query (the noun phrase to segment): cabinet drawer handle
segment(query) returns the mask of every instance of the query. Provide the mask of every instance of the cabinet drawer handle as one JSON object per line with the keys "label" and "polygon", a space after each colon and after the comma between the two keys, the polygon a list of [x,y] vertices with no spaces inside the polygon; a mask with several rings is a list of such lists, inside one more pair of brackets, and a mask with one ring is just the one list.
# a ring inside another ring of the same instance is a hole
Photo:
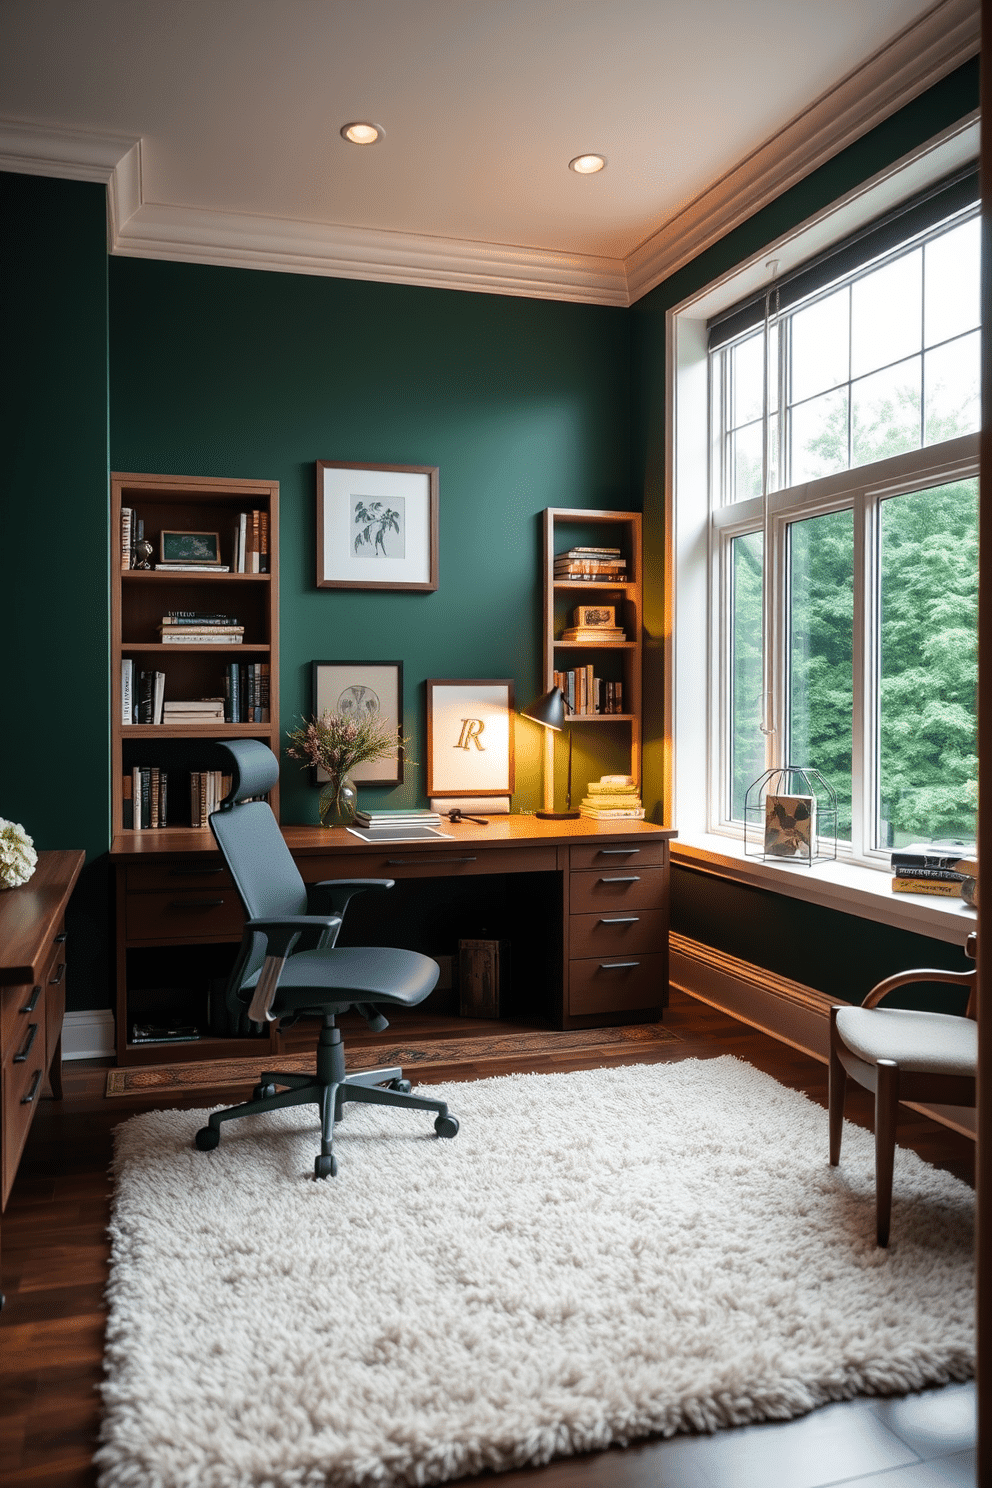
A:
{"label": "cabinet drawer handle", "polygon": [[33,1102],[38,1091],[42,1078],[42,1071],[40,1068],[34,1075],[31,1086],[28,1092],[21,1100],[20,1104],[29,1104]]}
{"label": "cabinet drawer handle", "polygon": [[629,848],[627,849],[601,849],[597,850],[597,856],[627,856],[638,855],[642,849]]}
{"label": "cabinet drawer handle", "polygon": [[42,990],[41,984],[34,987],[28,1001],[19,1011],[23,1014],[29,1014],[33,1012],[36,1006]]}
{"label": "cabinet drawer handle", "polygon": [[56,974],[49,979],[49,985],[56,986],[60,984],[65,974],[66,966],[66,962],[60,962],[57,969]]}
{"label": "cabinet drawer handle", "polygon": [[206,909],[223,906],[226,901],[222,898],[216,899],[207,899],[196,901],[192,900],[178,901],[172,901],[168,907],[179,910],[188,909]]}
{"label": "cabinet drawer handle", "polygon": [[639,923],[639,916],[629,916],[627,917],[617,917],[601,918],[598,922],[599,924],[610,925]]}
{"label": "cabinet drawer handle", "polygon": [[[459,857],[448,857],[429,860],[436,864],[466,863],[478,861],[476,856],[461,856]],[[415,859],[393,859],[387,860],[387,866],[414,866],[423,865],[428,859],[420,857]]]}
{"label": "cabinet drawer handle", "polygon": [[616,876],[608,878],[602,877],[597,881],[601,883],[628,883],[640,881],[640,875],[632,875],[630,876]]}
{"label": "cabinet drawer handle", "polygon": [[67,932],[64,931],[54,936],[54,942],[60,944],[65,942],[67,938]]}
{"label": "cabinet drawer handle", "polygon": [[36,1022],[29,1025],[25,1041],[20,1051],[13,1056],[13,1063],[26,1062],[37,1036],[38,1030],[40,1025]]}
{"label": "cabinet drawer handle", "polygon": [[214,867],[186,866],[175,866],[170,869],[170,876],[182,877],[187,876],[195,876],[220,875],[225,871],[222,865]]}
{"label": "cabinet drawer handle", "polygon": [[638,967],[641,963],[638,961],[628,961],[617,963],[600,963],[600,970],[630,969]]}

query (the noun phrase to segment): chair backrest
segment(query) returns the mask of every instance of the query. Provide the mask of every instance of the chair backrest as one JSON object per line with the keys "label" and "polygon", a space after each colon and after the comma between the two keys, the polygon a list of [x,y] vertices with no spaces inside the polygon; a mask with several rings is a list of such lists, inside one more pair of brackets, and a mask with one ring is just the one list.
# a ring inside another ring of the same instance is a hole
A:
{"label": "chair backrest", "polygon": [[277,758],[266,745],[256,740],[235,740],[221,744],[233,761],[233,783],[219,810],[210,815],[209,824],[227,865],[247,916],[253,919],[307,913],[307,889],[266,800],[250,799],[264,795],[277,782],[279,770]]}

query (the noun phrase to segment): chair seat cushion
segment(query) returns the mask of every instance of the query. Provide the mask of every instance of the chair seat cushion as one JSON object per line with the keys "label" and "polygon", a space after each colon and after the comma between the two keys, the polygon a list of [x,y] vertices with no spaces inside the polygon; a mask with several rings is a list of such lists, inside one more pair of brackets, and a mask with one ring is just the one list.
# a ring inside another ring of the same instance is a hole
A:
{"label": "chair seat cushion", "polygon": [[[433,960],[418,953],[396,948],[366,947],[338,947],[302,952],[290,956],[281,975],[273,1009],[285,1009],[334,1004],[345,1005],[355,1002],[379,1002],[414,1006],[427,997],[438,979],[439,968]],[[257,973],[245,981],[242,990],[253,988],[259,978]]]}
{"label": "chair seat cushion", "polygon": [[905,1072],[974,1076],[977,1068],[977,1022],[967,1017],[904,1009],[845,1007],[838,1011],[836,1019],[837,1030],[843,1043],[857,1058],[873,1065],[880,1059],[894,1060]]}

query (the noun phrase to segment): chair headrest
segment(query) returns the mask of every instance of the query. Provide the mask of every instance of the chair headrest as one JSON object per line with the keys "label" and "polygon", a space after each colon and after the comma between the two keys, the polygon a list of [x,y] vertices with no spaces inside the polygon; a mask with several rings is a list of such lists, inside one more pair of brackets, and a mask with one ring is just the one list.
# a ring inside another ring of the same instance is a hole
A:
{"label": "chair headrest", "polygon": [[257,740],[243,739],[223,742],[218,744],[231,758],[233,766],[232,775],[232,788],[221,803],[221,808],[228,808],[247,799],[264,796],[279,780],[279,761],[268,746]]}

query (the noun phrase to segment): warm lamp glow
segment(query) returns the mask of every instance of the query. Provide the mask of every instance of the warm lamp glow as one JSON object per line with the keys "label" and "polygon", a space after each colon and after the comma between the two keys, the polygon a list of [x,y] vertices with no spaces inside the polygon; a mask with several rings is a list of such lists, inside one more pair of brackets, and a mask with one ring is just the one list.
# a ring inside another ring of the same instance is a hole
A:
{"label": "warm lamp glow", "polygon": [[359,145],[368,145],[376,143],[384,134],[380,127],[368,122],[352,122],[342,127],[341,132],[342,136],[350,142]]}
{"label": "warm lamp glow", "polygon": [[574,158],[569,163],[569,168],[574,172],[585,175],[597,173],[603,170],[606,164],[605,157],[597,154],[585,154]]}

